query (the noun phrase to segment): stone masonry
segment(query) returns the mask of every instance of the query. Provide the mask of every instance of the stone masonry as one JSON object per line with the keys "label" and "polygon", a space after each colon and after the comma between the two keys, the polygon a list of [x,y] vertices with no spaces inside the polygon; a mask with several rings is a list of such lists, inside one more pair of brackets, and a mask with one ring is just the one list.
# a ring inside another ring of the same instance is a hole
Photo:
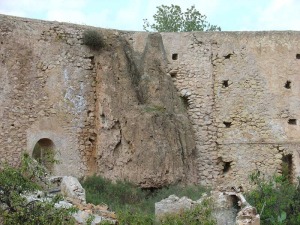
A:
{"label": "stone masonry", "polygon": [[[154,33],[117,31],[64,23],[41,21],[0,15],[0,124],[0,160],[16,165],[19,161],[21,153],[25,151],[33,154],[36,144],[52,148],[60,163],[54,166],[52,172],[58,175],[72,175],[78,177],[94,173],[113,179],[128,179],[144,187],[160,187],[175,182],[196,183],[212,186],[249,186],[249,174],[257,170],[268,175],[280,173],[285,165],[293,182],[300,173],[300,60],[300,32],[226,32]],[[82,44],[82,33],[87,29],[95,29],[102,33],[107,46],[97,53]]]}

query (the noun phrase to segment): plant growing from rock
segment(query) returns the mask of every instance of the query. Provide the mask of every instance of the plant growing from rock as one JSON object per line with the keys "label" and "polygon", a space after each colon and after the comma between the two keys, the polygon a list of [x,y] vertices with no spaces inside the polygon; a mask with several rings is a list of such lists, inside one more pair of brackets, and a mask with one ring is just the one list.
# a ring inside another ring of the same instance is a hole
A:
{"label": "plant growing from rock", "polygon": [[92,49],[94,50],[98,50],[104,47],[104,41],[102,36],[98,31],[94,30],[87,30],[83,32],[83,44],[84,44],[88,46]]}

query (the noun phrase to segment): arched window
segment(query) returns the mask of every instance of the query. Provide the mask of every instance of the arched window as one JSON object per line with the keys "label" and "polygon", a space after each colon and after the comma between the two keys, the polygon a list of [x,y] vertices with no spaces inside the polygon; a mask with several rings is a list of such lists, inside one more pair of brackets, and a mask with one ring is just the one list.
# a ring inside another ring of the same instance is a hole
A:
{"label": "arched window", "polygon": [[36,143],[33,150],[32,157],[38,161],[38,162],[44,166],[51,172],[53,169],[53,165],[55,161],[54,156],[55,158],[55,146],[52,140],[51,140],[47,138],[42,138]]}

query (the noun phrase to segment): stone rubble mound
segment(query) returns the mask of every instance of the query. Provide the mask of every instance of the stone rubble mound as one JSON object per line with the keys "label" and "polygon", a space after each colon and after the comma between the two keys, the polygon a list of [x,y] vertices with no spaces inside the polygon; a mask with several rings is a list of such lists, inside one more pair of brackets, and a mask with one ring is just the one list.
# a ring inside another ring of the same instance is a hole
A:
{"label": "stone rubble mound", "polygon": [[243,195],[240,190],[232,187],[229,191],[224,190],[222,191],[212,191],[210,196],[204,194],[198,201],[194,201],[186,197],[179,198],[175,195],[171,195],[167,198],[155,203],[155,216],[158,221],[165,216],[169,214],[182,213],[183,211],[193,209],[194,205],[200,204],[205,199],[209,198],[213,202],[214,206],[213,216],[216,220],[218,225],[260,225],[260,217],[257,213],[256,208],[252,206],[248,203]]}
{"label": "stone rubble mound", "polygon": [[81,185],[77,178],[69,176],[57,176],[53,177],[50,177],[49,180],[52,185],[51,189],[48,192],[48,194],[44,194],[41,190],[35,193],[24,197],[26,197],[28,202],[35,201],[49,201],[57,194],[61,194],[65,199],[55,204],[55,207],[60,208],[66,208],[75,207],[79,210],[72,215],[75,219],[78,225],[82,225],[86,224],[89,219],[93,217],[92,225],[97,225],[104,221],[108,221],[112,224],[117,224],[116,215],[115,213],[109,210],[107,205],[94,205],[86,202],[85,190]]}

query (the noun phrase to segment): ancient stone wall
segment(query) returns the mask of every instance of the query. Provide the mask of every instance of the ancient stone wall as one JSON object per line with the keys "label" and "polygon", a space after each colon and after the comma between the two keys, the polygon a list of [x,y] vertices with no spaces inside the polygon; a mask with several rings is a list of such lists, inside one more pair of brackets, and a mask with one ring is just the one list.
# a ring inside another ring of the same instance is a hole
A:
{"label": "ancient stone wall", "polygon": [[282,171],[282,167],[285,163],[294,180],[299,174],[299,138],[300,132],[299,121],[300,111],[299,84],[300,62],[299,58],[300,46],[300,32],[235,32],[199,33],[171,34],[163,34],[164,44],[169,56],[170,66],[170,75],[174,81],[179,93],[189,101],[188,108],[190,118],[193,123],[198,141],[197,145],[199,165],[199,182],[205,184],[230,185],[247,185],[249,176],[255,169],[270,175]]}
{"label": "ancient stone wall", "polygon": [[183,182],[217,186],[237,185],[248,186],[248,176],[256,169],[269,175],[281,172],[285,166],[293,180],[300,174],[299,158],[300,116],[300,32],[218,32],[164,33],[127,32],[94,28],[102,33],[106,46],[97,52],[82,44],[82,32],[90,27],[63,23],[32,20],[0,15],[0,115],[1,119],[0,134],[0,148],[1,160],[17,164],[23,151],[33,154],[37,143],[53,149],[60,164],[53,166],[53,173],[80,176],[96,172],[112,179],[129,179],[144,187],[159,187],[172,183]]}
{"label": "ancient stone wall", "polygon": [[21,153],[27,151],[31,154],[37,142],[43,138],[53,142],[53,147],[56,154],[56,159],[61,162],[54,167],[54,173],[61,174],[66,173],[71,175],[82,176],[87,169],[87,163],[86,156],[90,150],[89,136],[91,135],[94,124],[88,114],[88,106],[94,105],[94,80],[93,65],[87,49],[81,45],[81,36],[82,30],[80,26],[60,24],[56,22],[43,22],[11,17],[1,16],[0,21],[1,41],[0,58],[0,78],[1,82],[0,97],[0,114],[1,120],[0,135],[0,152],[2,161],[6,160],[14,164],[18,163]]}

